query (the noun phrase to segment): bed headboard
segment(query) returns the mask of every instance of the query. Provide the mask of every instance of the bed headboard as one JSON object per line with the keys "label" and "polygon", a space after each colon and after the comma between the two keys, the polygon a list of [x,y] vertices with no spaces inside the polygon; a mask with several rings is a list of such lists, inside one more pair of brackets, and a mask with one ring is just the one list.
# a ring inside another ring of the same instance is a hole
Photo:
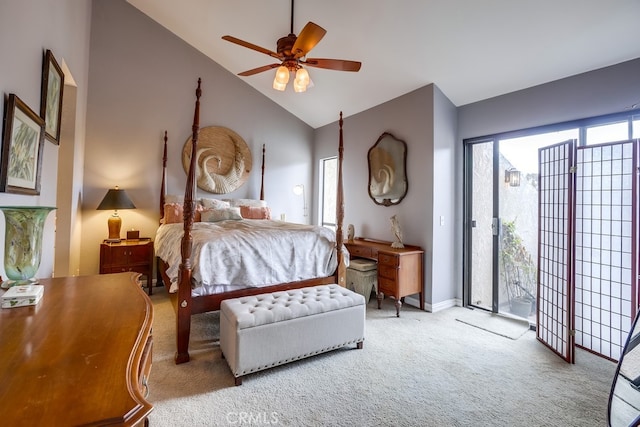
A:
{"label": "bed headboard", "polygon": [[[168,139],[167,132],[165,129],[163,143],[162,176],[161,188],[160,193],[159,216],[160,222],[165,216],[165,205],[167,202],[166,184],[167,168],[167,147]],[[263,143],[262,148],[261,182],[260,193],[260,200],[265,200],[264,195],[264,185],[265,163],[265,155],[266,149]]]}

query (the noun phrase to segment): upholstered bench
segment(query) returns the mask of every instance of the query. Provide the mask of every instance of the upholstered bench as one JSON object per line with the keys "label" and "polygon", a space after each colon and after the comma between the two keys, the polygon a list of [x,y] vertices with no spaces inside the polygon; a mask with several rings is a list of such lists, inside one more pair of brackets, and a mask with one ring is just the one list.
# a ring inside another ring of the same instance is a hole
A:
{"label": "upholstered bench", "polygon": [[336,284],[331,284],[224,300],[221,304],[220,317],[220,347],[235,378],[236,385],[240,385],[244,375],[280,365],[352,344],[361,349],[363,345],[365,328],[365,301],[363,296]]}

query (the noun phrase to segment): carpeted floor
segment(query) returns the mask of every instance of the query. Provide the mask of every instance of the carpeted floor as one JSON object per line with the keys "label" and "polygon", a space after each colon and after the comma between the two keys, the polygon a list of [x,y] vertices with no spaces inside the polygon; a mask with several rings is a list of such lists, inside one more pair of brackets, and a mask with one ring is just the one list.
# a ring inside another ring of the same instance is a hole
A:
{"label": "carpeted floor", "polygon": [[605,426],[608,395],[616,364],[578,349],[575,365],[567,364],[538,342],[533,331],[527,331],[514,340],[456,320],[468,309],[457,307],[434,313],[422,312],[409,306],[403,306],[400,318],[396,318],[392,300],[385,300],[382,310],[376,309],[376,301],[372,298],[367,308],[366,338],[363,350],[343,349],[247,376],[242,386],[236,387],[225,360],[220,357],[217,312],[194,316],[190,347],[191,361],[181,365],[174,365],[175,339],[175,319],[172,307],[162,288],[154,288],[154,349],[149,400],[155,407],[150,417],[151,426],[208,426],[269,425],[300,426]]}

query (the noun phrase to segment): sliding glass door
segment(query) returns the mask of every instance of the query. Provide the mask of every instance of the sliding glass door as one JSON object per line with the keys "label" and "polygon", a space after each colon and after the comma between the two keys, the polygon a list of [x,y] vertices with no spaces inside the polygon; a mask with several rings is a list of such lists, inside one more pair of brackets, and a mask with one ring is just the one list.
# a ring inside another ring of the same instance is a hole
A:
{"label": "sliding glass door", "polygon": [[496,228],[493,220],[494,204],[494,165],[494,144],[492,140],[468,146],[468,157],[470,161],[470,175],[467,205],[471,207],[468,234],[470,252],[468,268],[470,273],[470,291],[468,304],[491,311],[497,311],[496,291],[493,287],[498,285],[493,276],[498,264],[494,265],[495,235]]}
{"label": "sliding glass door", "polygon": [[467,237],[467,256],[468,296],[466,304],[498,313],[502,313],[527,319],[532,323],[536,322],[537,288],[538,223],[538,202],[539,190],[538,149],[577,134],[577,129],[563,132],[553,132],[532,136],[485,140],[467,146]]}

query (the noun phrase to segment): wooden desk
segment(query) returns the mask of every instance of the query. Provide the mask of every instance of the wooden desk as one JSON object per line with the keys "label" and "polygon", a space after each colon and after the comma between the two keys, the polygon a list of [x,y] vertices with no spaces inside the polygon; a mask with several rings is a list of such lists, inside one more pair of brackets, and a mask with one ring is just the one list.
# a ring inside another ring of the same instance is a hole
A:
{"label": "wooden desk", "polygon": [[345,245],[349,251],[351,256],[372,259],[377,261],[378,279],[378,306],[379,310],[385,294],[395,298],[396,314],[399,318],[400,309],[405,296],[419,293],[420,309],[424,311],[423,286],[424,269],[423,264],[424,251],[418,246],[405,245],[405,248],[392,248],[390,242],[361,238],[357,238],[350,242],[346,240]]}
{"label": "wooden desk", "polygon": [[138,273],[120,273],[107,275],[60,278],[41,280],[40,284],[45,285],[43,299],[35,306],[0,309],[0,416],[4,425],[56,426],[87,425],[143,425],[153,406],[144,399],[148,389],[146,383],[151,366],[153,308],[150,300],[140,287]]}

